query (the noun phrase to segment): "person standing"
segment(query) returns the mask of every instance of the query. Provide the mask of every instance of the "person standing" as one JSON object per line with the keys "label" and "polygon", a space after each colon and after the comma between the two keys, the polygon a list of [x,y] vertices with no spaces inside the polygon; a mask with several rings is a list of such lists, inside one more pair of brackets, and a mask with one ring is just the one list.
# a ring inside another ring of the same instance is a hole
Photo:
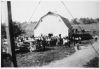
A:
{"label": "person standing", "polygon": [[98,36],[95,36],[95,41],[99,40],[98,39]]}

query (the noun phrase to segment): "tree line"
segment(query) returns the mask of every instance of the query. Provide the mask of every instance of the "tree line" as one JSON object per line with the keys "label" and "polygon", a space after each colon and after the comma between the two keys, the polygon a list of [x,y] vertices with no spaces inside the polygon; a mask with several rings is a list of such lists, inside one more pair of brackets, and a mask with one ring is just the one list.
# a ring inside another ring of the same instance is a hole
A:
{"label": "tree line", "polygon": [[81,23],[85,24],[89,24],[98,23],[99,22],[99,18],[94,18],[96,19],[90,18],[83,18],[77,19],[79,18],[75,18],[71,20],[71,23],[76,24],[81,24]]}

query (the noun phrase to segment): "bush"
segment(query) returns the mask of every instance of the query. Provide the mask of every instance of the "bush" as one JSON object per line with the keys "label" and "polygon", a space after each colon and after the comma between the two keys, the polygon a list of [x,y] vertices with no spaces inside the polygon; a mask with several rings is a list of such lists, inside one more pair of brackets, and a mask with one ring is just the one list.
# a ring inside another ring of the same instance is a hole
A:
{"label": "bush", "polygon": [[93,59],[89,61],[91,62],[89,62],[85,65],[82,66],[86,67],[92,67],[96,68],[99,67],[99,59],[100,58],[96,57]]}

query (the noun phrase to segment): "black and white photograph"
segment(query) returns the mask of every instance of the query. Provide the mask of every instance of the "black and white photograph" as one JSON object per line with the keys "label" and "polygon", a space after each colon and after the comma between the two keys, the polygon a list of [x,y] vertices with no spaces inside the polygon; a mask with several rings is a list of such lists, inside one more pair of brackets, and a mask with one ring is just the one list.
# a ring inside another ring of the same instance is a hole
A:
{"label": "black and white photograph", "polygon": [[16,68],[29,67],[34,68],[38,67],[43,68],[47,67],[50,68],[54,67],[57,68],[61,67],[68,68],[99,68],[99,19],[100,1],[98,0],[78,0],[72,1],[68,0],[53,0],[49,1],[43,0],[36,0],[14,1],[13,0],[9,1],[1,0],[1,8],[1,19],[1,46],[1,68],[7,68],[11,67]]}

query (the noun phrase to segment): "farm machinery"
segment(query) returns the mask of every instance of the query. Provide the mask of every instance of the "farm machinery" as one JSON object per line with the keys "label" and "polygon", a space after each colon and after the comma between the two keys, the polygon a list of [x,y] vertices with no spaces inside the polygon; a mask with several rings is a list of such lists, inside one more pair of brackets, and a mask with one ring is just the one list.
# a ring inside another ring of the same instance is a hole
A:
{"label": "farm machinery", "polygon": [[45,41],[41,40],[26,40],[28,41],[25,41],[21,44],[19,45],[21,46],[17,46],[17,50],[18,49],[22,50],[27,49],[31,52],[36,50],[45,49]]}

